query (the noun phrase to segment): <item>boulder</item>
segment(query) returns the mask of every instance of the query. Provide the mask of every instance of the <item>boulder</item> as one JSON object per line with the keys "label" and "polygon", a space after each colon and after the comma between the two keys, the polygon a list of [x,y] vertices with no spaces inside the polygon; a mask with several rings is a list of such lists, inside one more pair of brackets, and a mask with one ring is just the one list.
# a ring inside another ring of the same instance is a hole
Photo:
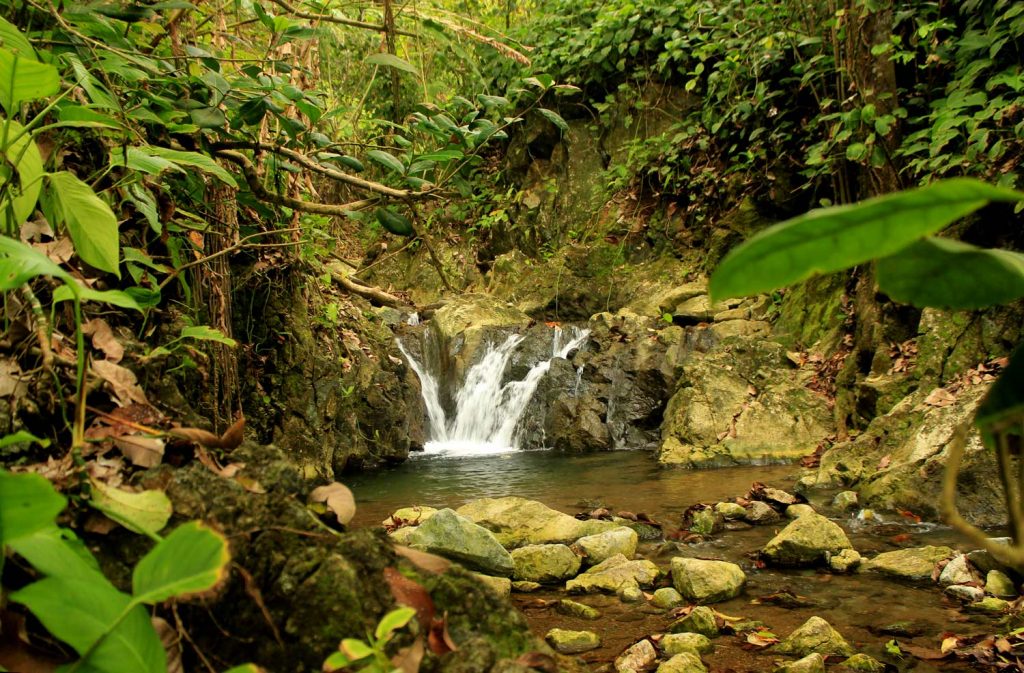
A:
{"label": "boulder", "polygon": [[801,503],[791,505],[786,508],[785,513],[786,518],[791,519],[795,519],[807,514],[812,514],[816,513],[814,509],[811,505]]}
{"label": "boulder", "polygon": [[690,532],[705,536],[709,536],[723,529],[724,517],[713,509],[702,509],[693,512],[690,519],[689,528]]}
{"label": "boulder", "polygon": [[781,517],[777,511],[765,502],[754,500],[745,509],[744,521],[756,525],[771,525],[781,520]]}
{"label": "boulder", "polygon": [[702,603],[712,603],[727,600],[738,596],[742,591],[746,581],[746,577],[741,568],[733,563],[722,561],[675,557],[671,561],[671,571],[674,587],[684,597],[692,601]]}
{"label": "boulder", "polygon": [[657,652],[649,639],[645,639],[639,641],[628,648],[616,659],[614,665],[617,672],[622,673],[643,671],[651,667],[657,659]]}
{"label": "boulder", "polygon": [[478,358],[482,348],[497,331],[526,328],[532,320],[525,313],[491,296],[482,294],[464,294],[454,297],[434,313],[429,328],[444,351],[451,355],[451,375],[455,381],[462,381],[467,370]]}
{"label": "boulder", "polygon": [[697,633],[672,633],[670,634],[665,634],[659,642],[659,646],[666,655],[673,656],[685,652],[690,652],[698,655],[711,653],[715,647],[707,636]]}
{"label": "boulder", "polygon": [[566,590],[570,593],[616,593],[624,587],[632,587],[649,586],[656,581],[660,573],[656,565],[648,560],[629,561],[624,555],[617,555],[589,569],[584,573],[566,582]]}
{"label": "boulder", "polygon": [[807,514],[792,521],[770,541],[766,544],[761,553],[766,560],[779,565],[807,565],[817,563],[824,560],[828,554],[836,554],[852,546],[846,534],[840,526],[823,516],[816,514]]}
{"label": "boulder", "polygon": [[746,513],[746,509],[742,506],[734,502],[720,502],[716,504],[714,509],[723,516],[726,520],[741,519],[745,518]]}
{"label": "boulder", "polygon": [[669,587],[664,587],[656,590],[653,595],[651,602],[653,606],[663,609],[671,609],[682,604],[684,600],[680,593],[676,589]]}
{"label": "boulder", "polygon": [[417,527],[408,537],[410,546],[423,549],[461,562],[470,567],[489,573],[506,576],[512,574],[513,568],[512,558],[491,532],[449,509],[443,509],[434,514],[431,518]]}
{"label": "boulder", "polygon": [[872,558],[862,562],[859,568],[859,572],[871,572],[878,573],[901,579],[916,581],[930,580],[936,564],[943,560],[951,557],[956,553],[953,549],[943,546],[927,546],[919,548],[904,549],[879,554]]}
{"label": "boulder", "polygon": [[796,661],[784,664],[774,669],[774,673],[825,673],[825,661],[822,655],[817,653],[812,653]]}
{"label": "boulder", "polygon": [[839,573],[847,573],[859,566],[862,560],[861,554],[853,549],[845,549],[836,554],[828,554],[827,559],[829,567],[832,571]]}
{"label": "boulder", "polygon": [[669,629],[672,633],[694,633],[703,635],[709,638],[719,635],[719,630],[714,610],[705,606],[696,606],[687,614],[670,624]]}
{"label": "boulder", "polygon": [[853,655],[840,663],[840,667],[845,670],[860,673],[883,673],[886,669],[885,665],[867,654],[861,653]]}
{"label": "boulder", "polygon": [[556,605],[556,611],[561,614],[582,619],[595,620],[600,618],[600,612],[594,607],[581,603],[567,599],[561,599]]}
{"label": "boulder", "polygon": [[475,577],[491,591],[497,596],[502,599],[507,599],[511,596],[512,582],[508,578],[502,577],[497,577],[476,573],[474,573]]}
{"label": "boulder", "polygon": [[951,585],[964,584],[981,581],[979,577],[964,554],[957,554],[945,565],[939,577],[939,584],[945,587]]}
{"label": "boulder", "polygon": [[511,557],[513,564],[513,579],[521,581],[529,581],[541,583],[558,583],[575,576],[579,572],[581,565],[581,558],[567,546],[562,544],[544,544],[540,545],[529,545],[512,550]]}
{"label": "boulder", "polygon": [[509,548],[531,544],[572,543],[582,537],[603,532],[618,527],[613,522],[594,520],[580,521],[569,515],[550,508],[539,502],[513,496],[499,498],[486,498],[473,501],[457,509],[457,513],[490,530],[501,544]]}
{"label": "boulder", "polygon": [[981,600],[968,606],[967,609],[972,611],[995,614],[1005,613],[1009,609],[1011,604],[1007,601],[996,597],[987,596]]}
{"label": "boulder", "polygon": [[774,647],[773,651],[782,654],[790,654],[803,657],[815,653],[825,656],[837,656],[848,657],[854,654],[854,650],[841,635],[827,621],[815,615],[795,630],[785,639]]}
{"label": "boulder", "polygon": [[707,669],[697,654],[690,652],[682,652],[661,663],[657,669],[657,673],[707,673]]}
{"label": "boulder", "polygon": [[595,565],[619,554],[631,559],[635,553],[638,542],[638,534],[633,530],[626,527],[620,527],[601,533],[582,537],[575,542],[574,548],[580,551],[584,557],[588,565]]}
{"label": "boulder", "polygon": [[858,494],[854,491],[842,491],[835,496],[832,502],[832,506],[840,511],[844,512],[857,509],[859,508],[859,501]]}
{"label": "boulder", "polygon": [[978,587],[967,585],[954,584],[946,587],[944,593],[958,600],[968,603],[973,603],[982,600],[985,596],[985,591]]}
{"label": "boulder", "polygon": [[616,593],[621,602],[630,604],[643,602],[645,597],[643,590],[639,586],[631,584],[627,584],[620,586]]}
{"label": "boulder", "polygon": [[512,581],[512,589],[519,593],[531,593],[543,588],[540,583],[529,581]]}
{"label": "boulder", "polygon": [[601,644],[599,636],[591,631],[577,631],[553,628],[545,636],[545,641],[557,652],[564,654],[578,654],[599,648]]}
{"label": "boulder", "polygon": [[986,577],[985,587],[985,591],[994,596],[1004,598],[1013,598],[1017,596],[1017,592],[1015,584],[1007,574],[997,569],[994,569],[989,571]]}

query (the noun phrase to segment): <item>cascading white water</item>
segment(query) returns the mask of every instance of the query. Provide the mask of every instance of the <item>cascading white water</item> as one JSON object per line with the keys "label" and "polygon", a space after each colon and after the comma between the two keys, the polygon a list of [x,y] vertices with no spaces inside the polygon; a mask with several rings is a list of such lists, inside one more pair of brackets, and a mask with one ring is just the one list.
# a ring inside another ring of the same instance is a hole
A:
{"label": "cascading white water", "polygon": [[522,380],[502,383],[503,374],[516,348],[523,340],[522,336],[512,334],[502,343],[489,345],[483,357],[469,369],[465,379],[455,396],[455,417],[449,421],[442,405],[437,378],[411,356],[399,341],[399,348],[419,378],[430,425],[430,439],[425,446],[426,453],[445,453],[465,455],[508,451],[517,448],[516,429],[540,381],[548,371],[554,358],[565,358],[584,343],[590,334],[589,330],[572,327],[568,334],[556,326],[552,340],[552,357],[536,363]]}

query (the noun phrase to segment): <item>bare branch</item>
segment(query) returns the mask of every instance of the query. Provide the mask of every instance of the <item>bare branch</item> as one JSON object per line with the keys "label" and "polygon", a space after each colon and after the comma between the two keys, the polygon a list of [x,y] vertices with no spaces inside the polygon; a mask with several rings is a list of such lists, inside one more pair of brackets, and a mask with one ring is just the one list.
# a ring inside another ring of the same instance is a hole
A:
{"label": "bare branch", "polygon": [[[327,14],[318,14],[305,12],[289,4],[284,0],[270,0],[290,14],[296,17],[312,21],[320,21],[380,32],[386,32],[386,26],[347,19]],[[404,31],[396,31],[397,34],[410,37],[416,37],[416,34]]]}
{"label": "bare branch", "polygon": [[344,272],[339,264],[332,264],[327,266],[332,278],[336,282],[349,292],[363,297],[376,304],[396,308],[412,308],[409,304],[398,297],[375,287],[357,283]]}

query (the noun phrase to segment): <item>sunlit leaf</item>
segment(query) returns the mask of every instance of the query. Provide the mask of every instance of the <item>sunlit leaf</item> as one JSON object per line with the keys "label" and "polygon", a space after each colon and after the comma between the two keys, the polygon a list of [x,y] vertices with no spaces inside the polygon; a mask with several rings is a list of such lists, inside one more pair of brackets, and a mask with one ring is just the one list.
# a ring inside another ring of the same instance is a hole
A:
{"label": "sunlit leaf", "polygon": [[152,604],[159,603],[173,597],[184,598],[209,591],[224,579],[230,559],[227,541],[223,535],[200,522],[189,522],[178,527],[139,561],[133,572],[133,594],[137,601]]}
{"label": "sunlit leaf", "polygon": [[560,115],[553,111],[545,108],[538,108],[537,112],[542,116],[551,122],[564,133],[569,131],[569,127],[567,123]]}
{"label": "sunlit leaf", "polygon": [[202,341],[211,341],[223,344],[232,347],[237,346],[237,341],[225,335],[218,329],[203,325],[198,326],[187,326],[182,328],[180,335],[183,338],[189,338]]}
{"label": "sunlit leaf", "polygon": [[16,115],[21,103],[48,97],[57,93],[60,88],[60,79],[58,71],[54,66],[36,61],[33,54],[16,54],[7,48],[0,48],[0,104],[10,117]]}
{"label": "sunlit leaf", "polygon": [[173,511],[172,504],[164,492],[157,490],[149,490],[135,493],[112,487],[95,480],[91,480],[92,496],[88,503],[116,522],[134,532],[154,536],[168,523]]}
{"label": "sunlit leaf", "polygon": [[[126,292],[118,290],[108,290],[102,291],[78,285],[78,295],[81,301],[94,301],[137,311],[144,312],[143,308],[139,305],[135,298]],[[65,285],[54,291],[52,299],[55,303],[74,299],[74,292],[69,285]],[[77,281],[69,281],[77,285]]]}
{"label": "sunlit leaf", "polygon": [[74,243],[76,252],[84,261],[97,269],[111,273],[119,278],[119,240],[118,221],[109,205],[97,196],[89,186],[69,171],[47,174],[50,185],[48,196],[61,223],[65,225]]}
{"label": "sunlit leaf", "polygon": [[394,631],[405,626],[412,618],[416,616],[416,610],[411,607],[403,607],[391,611],[382,617],[375,630],[375,638],[379,640],[388,636]]}
{"label": "sunlit leaf", "polygon": [[384,167],[393,172],[401,174],[406,170],[403,163],[397,158],[391,154],[382,150],[371,150],[367,152],[367,156]]}
{"label": "sunlit leaf", "polygon": [[43,182],[44,171],[42,158],[36,143],[20,124],[12,120],[4,121],[0,119],[0,142],[7,137],[7,145],[2,148],[4,161],[0,163],[0,185],[10,180],[17,174],[16,182],[11,182],[6,189],[0,192],[0,222],[7,221],[9,208],[13,222],[9,223],[17,226],[29,219],[36,207]]}
{"label": "sunlit leaf", "polygon": [[715,300],[766,292],[804,280],[816,274],[827,274],[897,252],[920,238],[936,233],[954,221],[992,201],[1018,201],[1024,199],[1024,193],[995,187],[973,179],[959,178],[936,182],[924,187],[879,197],[856,204],[816,210],[772,227],[756,235],[727,254],[710,279],[710,291]]}
{"label": "sunlit leaf", "polygon": [[386,53],[376,53],[370,55],[365,58],[365,63],[373,65],[390,67],[416,75],[420,74],[418,69],[406,61],[392,54]]}
{"label": "sunlit leaf", "polygon": [[66,507],[66,499],[55,491],[52,485],[42,476],[35,474],[12,474],[4,470],[0,470],[0,553],[2,553],[2,545],[40,530],[54,525],[55,517]]}

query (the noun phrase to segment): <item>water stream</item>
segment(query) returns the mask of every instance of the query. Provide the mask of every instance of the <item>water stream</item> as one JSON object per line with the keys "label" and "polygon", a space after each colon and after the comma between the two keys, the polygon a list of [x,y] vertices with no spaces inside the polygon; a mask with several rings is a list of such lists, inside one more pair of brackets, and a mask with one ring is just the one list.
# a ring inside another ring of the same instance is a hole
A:
{"label": "water stream", "polygon": [[589,330],[571,327],[567,331],[555,326],[552,336],[551,357],[534,364],[522,380],[505,381],[504,373],[524,336],[512,333],[502,342],[489,344],[480,360],[471,366],[455,395],[455,413],[450,419],[442,403],[439,375],[412,356],[400,341],[398,346],[419,378],[429,423],[429,440],[425,446],[425,453],[471,455],[502,453],[518,448],[517,430],[524,413],[540,381],[549,370],[553,359],[566,358],[585,343],[590,334]]}

